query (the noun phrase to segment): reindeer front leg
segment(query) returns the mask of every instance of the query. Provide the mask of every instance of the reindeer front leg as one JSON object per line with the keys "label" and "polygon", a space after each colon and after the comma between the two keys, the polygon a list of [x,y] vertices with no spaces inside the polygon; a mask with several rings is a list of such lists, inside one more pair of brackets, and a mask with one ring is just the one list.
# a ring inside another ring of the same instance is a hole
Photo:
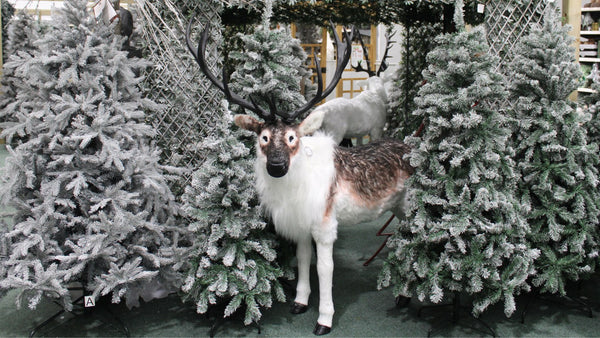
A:
{"label": "reindeer front leg", "polygon": [[296,291],[296,297],[294,303],[290,312],[293,314],[298,314],[306,312],[308,303],[308,299],[311,291],[310,286],[310,268],[312,252],[312,248],[311,244],[312,240],[309,236],[297,243],[298,281]]}
{"label": "reindeer front leg", "polygon": [[322,224],[312,230],[313,237],[316,243],[317,253],[317,269],[319,284],[319,315],[316,327],[313,332],[316,335],[323,335],[328,334],[331,330],[334,311],[334,306],[332,296],[332,283],[334,266],[333,257],[333,246],[337,236],[337,221],[333,214],[325,217]]}
{"label": "reindeer front leg", "polygon": [[319,282],[319,291],[320,295],[319,304],[319,317],[314,332],[315,335],[323,335],[329,333],[331,330],[334,311],[334,306],[332,296],[332,284],[334,264],[333,259],[333,242],[325,243],[321,243],[317,242],[317,270]]}

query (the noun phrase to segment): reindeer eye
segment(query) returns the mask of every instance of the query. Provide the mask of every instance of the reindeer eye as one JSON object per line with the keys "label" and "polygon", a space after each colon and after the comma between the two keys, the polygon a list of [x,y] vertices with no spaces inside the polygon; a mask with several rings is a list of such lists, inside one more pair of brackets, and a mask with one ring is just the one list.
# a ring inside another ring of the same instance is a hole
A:
{"label": "reindeer eye", "polygon": [[295,139],[293,135],[290,135],[289,137],[289,141],[291,144],[294,140]]}
{"label": "reindeer eye", "polygon": [[264,135],[263,134],[262,139],[264,142],[268,142],[269,139],[268,136]]}

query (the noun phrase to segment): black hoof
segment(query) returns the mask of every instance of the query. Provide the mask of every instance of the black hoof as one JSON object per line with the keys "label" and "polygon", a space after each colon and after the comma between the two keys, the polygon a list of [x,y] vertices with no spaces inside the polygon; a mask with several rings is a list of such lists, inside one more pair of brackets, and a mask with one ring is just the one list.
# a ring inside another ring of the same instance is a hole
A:
{"label": "black hoof", "polygon": [[307,311],[308,307],[308,305],[301,304],[296,302],[294,302],[290,310],[290,313],[295,314],[301,314]]}
{"label": "black hoof", "polygon": [[317,323],[317,324],[313,332],[314,334],[318,336],[325,335],[331,332],[331,328]]}

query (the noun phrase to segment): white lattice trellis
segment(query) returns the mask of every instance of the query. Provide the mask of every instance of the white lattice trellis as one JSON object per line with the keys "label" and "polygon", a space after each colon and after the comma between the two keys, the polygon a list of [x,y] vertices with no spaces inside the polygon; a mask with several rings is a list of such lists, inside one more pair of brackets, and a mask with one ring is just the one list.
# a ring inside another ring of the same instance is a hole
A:
{"label": "white lattice trellis", "polygon": [[[486,25],[488,43],[490,47],[490,53],[497,55],[501,59],[496,68],[501,72],[505,74],[506,79],[510,81],[510,74],[506,74],[505,67],[514,59],[514,47],[522,37],[528,33],[532,26],[541,24],[545,11],[550,4],[548,0],[488,0],[486,4],[485,27]],[[496,103],[496,109],[500,111],[506,111],[512,107],[513,101],[506,99]]]}
{"label": "white lattice trellis", "polygon": [[511,61],[513,57],[513,48],[522,36],[528,33],[532,25],[537,25],[542,21],[544,12],[551,3],[547,0],[487,0],[486,7],[485,23],[491,52],[497,55],[502,59],[498,66],[502,71],[502,67]]}

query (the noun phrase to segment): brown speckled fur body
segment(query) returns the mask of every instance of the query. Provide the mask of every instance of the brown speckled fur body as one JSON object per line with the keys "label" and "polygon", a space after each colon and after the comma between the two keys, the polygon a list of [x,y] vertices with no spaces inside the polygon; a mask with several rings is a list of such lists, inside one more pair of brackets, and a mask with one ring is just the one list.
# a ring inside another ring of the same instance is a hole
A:
{"label": "brown speckled fur body", "polygon": [[398,140],[392,139],[380,139],[358,147],[349,148],[337,147],[335,151],[335,155],[334,162],[337,174],[336,182],[344,181],[350,182],[356,193],[362,199],[366,201],[376,201],[382,199],[393,190],[396,189],[397,182],[406,179],[413,174],[414,170],[407,161],[403,159],[404,155],[410,152],[410,147]]}

